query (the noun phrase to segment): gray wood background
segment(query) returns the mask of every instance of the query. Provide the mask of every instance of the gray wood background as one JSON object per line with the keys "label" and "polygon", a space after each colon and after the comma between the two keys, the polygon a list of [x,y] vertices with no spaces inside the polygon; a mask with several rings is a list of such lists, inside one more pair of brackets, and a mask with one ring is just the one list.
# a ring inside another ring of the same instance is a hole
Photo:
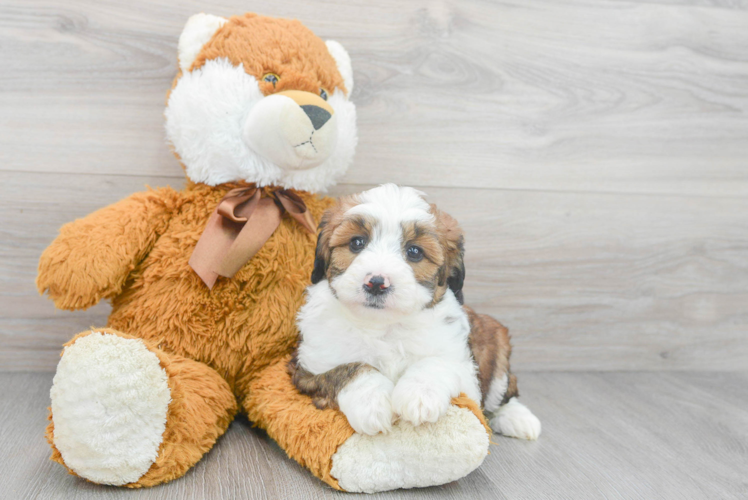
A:
{"label": "gray wood background", "polygon": [[165,144],[162,115],[165,96],[176,70],[176,41],[188,15],[204,10],[221,15],[251,11],[300,19],[321,36],[343,42],[353,58],[361,140],[355,163],[333,194],[357,191],[385,181],[418,186],[461,221],[467,231],[467,302],[507,323],[515,337],[514,365],[521,370],[735,370],[748,368],[748,3],[737,1],[678,0],[658,1],[402,1],[242,1],[0,0],[0,369],[53,371],[61,344],[79,330],[106,321],[107,304],[79,314],[55,311],[51,302],[38,296],[33,283],[38,257],[62,224],[150,185],[182,185],[182,171]]}

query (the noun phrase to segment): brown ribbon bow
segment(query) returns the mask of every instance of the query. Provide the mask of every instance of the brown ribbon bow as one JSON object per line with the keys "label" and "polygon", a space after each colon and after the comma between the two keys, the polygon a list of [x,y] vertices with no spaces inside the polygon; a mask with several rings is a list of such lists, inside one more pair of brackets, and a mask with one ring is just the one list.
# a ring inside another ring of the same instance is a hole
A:
{"label": "brown ribbon bow", "polygon": [[189,264],[211,290],[219,276],[231,278],[258,252],[280,224],[282,214],[285,210],[299,223],[314,235],[316,225],[313,218],[302,199],[292,191],[281,190],[268,193],[268,197],[262,198],[262,190],[253,186],[233,189],[225,195],[210,218],[189,260]]}

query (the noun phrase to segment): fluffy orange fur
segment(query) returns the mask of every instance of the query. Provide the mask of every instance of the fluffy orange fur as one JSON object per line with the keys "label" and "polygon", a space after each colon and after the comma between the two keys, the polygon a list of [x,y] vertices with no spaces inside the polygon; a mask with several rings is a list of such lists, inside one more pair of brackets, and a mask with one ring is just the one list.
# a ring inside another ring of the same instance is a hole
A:
{"label": "fluffy orange fur", "polygon": [[[264,408],[253,393],[253,403],[249,402],[250,386],[279,366],[285,366],[284,360],[296,341],[295,314],[301,304],[304,288],[309,283],[316,239],[286,214],[276,232],[233,279],[220,278],[211,292],[188,265],[189,257],[208,219],[222,197],[237,183],[213,187],[190,182],[182,193],[166,188],[137,194],[62,227],[59,237],[42,254],[37,282],[40,292],[46,291],[60,309],[88,308],[102,298],[112,299],[113,308],[106,331],[128,338],[140,338],[159,358],[169,377],[172,396],[164,441],[158,459],[145,476],[131,486],[149,486],[179,477],[211,447],[225,430],[239,406],[246,412],[254,405]],[[297,191],[317,221],[332,200]],[[266,429],[272,418],[253,408],[252,421]],[[314,422],[317,411],[310,402],[301,406],[309,414],[302,418]],[[288,398],[298,398],[288,376]],[[288,401],[275,395],[275,404],[286,405]],[[333,435],[341,430],[327,427]],[[195,439],[203,428],[204,438]],[[302,453],[289,448],[289,455]],[[54,436],[51,422],[48,437]],[[62,463],[58,452],[52,457]]]}
{"label": "fluffy orange fur", "polygon": [[[329,93],[336,87],[347,92],[334,60],[323,41],[297,20],[279,19],[271,18],[249,13],[242,16],[232,17],[229,22],[222,26],[209,43],[205,45],[193,64],[192,69],[200,68],[206,61],[220,57],[228,58],[235,66],[242,64],[246,72],[256,78],[260,85],[260,89],[266,95],[285,90],[297,90],[306,91],[317,94],[322,87]],[[269,72],[281,76],[276,85],[263,81],[262,77]]]}
{"label": "fluffy orange fur", "polygon": [[[168,409],[166,429],[157,460],[143,477],[127,487],[151,486],[180,477],[209,450],[226,429],[238,410],[246,413],[255,425],[262,427],[293,458],[331,486],[340,489],[330,472],[332,454],[353,432],[343,414],[333,410],[316,410],[310,398],[297,392],[285,367],[297,338],[295,318],[311,276],[316,239],[285,213],[280,226],[254,257],[231,279],[219,278],[211,292],[187,263],[216,205],[229,190],[247,184],[226,184],[215,187],[188,182],[183,191],[164,188],[138,193],[62,227],[60,234],[41,256],[36,286],[62,309],[84,309],[108,298],[114,307],[104,331],[127,338],[139,338],[157,356],[168,377],[172,400]],[[323,42],[298,22],[249,15],[232,18],[203,49],[193,66],[197,67],[213,57],[226,57],[260,79],[265,72],[283,73],[282,87],[317,92],[320,88],[344,88],[341,77]],[[333,200],[297,191],[317,222]],[[52,459],[64,465],[62,456],[54,447],[54,427],[51,414],[46,436],[53,448]],[[485,423],[476,404],[463,402]],[[68,345],[91,332],[86,331],[73,338]],[[276,187],[264,187],[265,196]]]}

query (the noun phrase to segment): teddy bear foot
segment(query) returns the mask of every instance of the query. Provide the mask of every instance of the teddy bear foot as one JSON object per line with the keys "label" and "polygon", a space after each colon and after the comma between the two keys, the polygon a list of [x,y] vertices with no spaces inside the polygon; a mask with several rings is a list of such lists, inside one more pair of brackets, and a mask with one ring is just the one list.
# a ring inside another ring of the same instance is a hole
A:
{"label": "teddy bear foot", "polygon": [[200,362],[160,350],[153,342],[108,328],[83,331],[66,344],[51,389],[51,414],[46,436],[53,450],[51,458],[75,474],[96,483],[138,488],[162,484],[182,476],[207,452],[227,429],[237,410],[237,402],[229,385],[215,370]]}
{"label": "teddy bear foot", "polygon": [[165,428],[168,408],[171,398],[167,374],[160,364],[158,357],[140,340],[122,337],[108,333],[93,332],[78,339],[66,347],[59,363],[50,394],[52,415],[54,445],[59,451],[66,466],[80,476],[99,484],[122,485],[137,481],[146,473],[157,458]]}
{"label": "teddy bear foot", "polygon": [[484,426],[471,410],[452,405],[444,416],[434,423],[427,423],[416,426],[402,420],[398,421],[388,434],[366,435],[355,433],[341,445],[333,456],[331,475],[337,479],[340,487],[347,491],[372,493],[401,488],[425,487],[444,484],[462,478],[474,470],[482,463],[488,452],[489,437]]}

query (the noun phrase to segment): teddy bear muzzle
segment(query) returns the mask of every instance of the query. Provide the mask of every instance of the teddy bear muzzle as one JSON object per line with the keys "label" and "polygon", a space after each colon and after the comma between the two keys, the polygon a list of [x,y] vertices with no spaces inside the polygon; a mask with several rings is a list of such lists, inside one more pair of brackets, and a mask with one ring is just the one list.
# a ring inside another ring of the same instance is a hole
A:
{"label": "teddy bear muzzle", "polygon": [[330,104],[317,95],[310,92],[292,90],[272,94],[259,101],[250,111],[244,125],[243,136],[245,141],[250,148],[283,169],[292,170],[303,170],[313,168],[323,163],[334,151],[337,140],[337,122],[334,110]]}

